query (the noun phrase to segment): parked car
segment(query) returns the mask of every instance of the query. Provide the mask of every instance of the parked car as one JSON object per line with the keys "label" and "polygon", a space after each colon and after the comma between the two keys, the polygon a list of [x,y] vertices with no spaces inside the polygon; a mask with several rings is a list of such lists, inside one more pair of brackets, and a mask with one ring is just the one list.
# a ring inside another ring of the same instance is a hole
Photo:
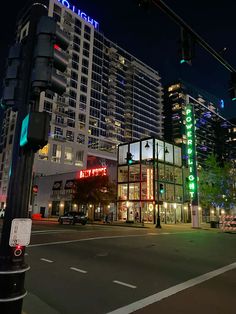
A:
{"label": "parked car", "polygon": [[0,209],[0,218],[4,218],[5,212],[5,210],[4,209]]}
{"label": "parked car", "polygon": [[87,223],[87,219],[86,215],[82,212],[70,211],[71,212],[66,212],[65,214],[60,216],[58,220],[58,221],[60,224],[67,223],[71,224],[80,223],[83,225],[85,225]]}

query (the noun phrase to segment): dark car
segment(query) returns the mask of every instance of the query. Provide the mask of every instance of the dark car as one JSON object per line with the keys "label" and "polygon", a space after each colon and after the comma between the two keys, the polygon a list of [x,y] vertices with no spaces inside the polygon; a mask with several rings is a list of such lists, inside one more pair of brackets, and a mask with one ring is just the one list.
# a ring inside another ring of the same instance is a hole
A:
{"label": "dark car", "polygon": [[66,212],[65,214],[60,216],[58,220],[58,221],[60,224],[67,223],[71,224],[80,223],[83,225],[85,225],[87,223],[87,219],[86,215],[82,212],[70,211],[71,212]]}

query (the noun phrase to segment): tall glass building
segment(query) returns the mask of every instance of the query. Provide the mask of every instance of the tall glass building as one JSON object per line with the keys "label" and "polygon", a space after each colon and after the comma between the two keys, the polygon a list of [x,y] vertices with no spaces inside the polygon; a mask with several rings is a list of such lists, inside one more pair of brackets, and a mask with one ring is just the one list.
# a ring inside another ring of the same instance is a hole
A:
{"label": "tall glass building", "polygon": [[217,155],[219,160],[227,158],[228,152],[228,146],[225,144],[228,137],[228,130],[232,127],[232,123],[220,115],[219,108],[220,100],[206,92],[196,88],[187,83],[182,81],[179,81],[166,87],[164,99],[165,99],[165,139],[176,143],[182,145],[183,149],[183,158],[186,157],[186,144],[187,140],[186,135],[186,122],[185,109],[187,104],[193,104],[196,130],[195,132],[196,136],[196,142],[197,160],[199,166],[203,165],[205,160],[209,154],[213,153]]}
{"label": "tall glass building", "polygon": [[[40,111],[46,111],[51,115],[49,143],[35,155],[34,168],[35,174],[48,175],[73,171],[87,167],[88,161],[95,156],[103,163],[107,160],[116,160],[116,153],[118,144],[143,138],[148,136],[163,137],[163,121],[162,86],[158,72],[148,66],[105,37],[103,33],[99,31],[99,22],[67,1],[62,0],[38,1],[34,4],[34,9],[42,4],[47,6],[48,15],[53,17],[59,25],[70,36],[70,45],[68,51],[70,57],[69,64],[65,74],[67,81],[67,89],[65,94],[61,97],[49,90],[40,94]],[[9,109],[5,111],[0,143],[0,188],[1,202],[5,201],[7,189],[16,114]],[[30,18],[34,12],[31,5],[23,10],[18,20],[16,30],[16,41],[23,43],[27,41],[31,30],[30,25]]]}

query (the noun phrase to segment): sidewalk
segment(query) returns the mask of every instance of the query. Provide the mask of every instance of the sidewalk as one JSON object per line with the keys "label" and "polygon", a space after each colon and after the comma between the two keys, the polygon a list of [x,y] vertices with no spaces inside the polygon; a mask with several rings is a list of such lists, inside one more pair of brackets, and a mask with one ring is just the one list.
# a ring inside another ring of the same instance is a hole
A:
{"label": "sidewalk", "polygon": [[[118,221],[109,222],[107,223],[102,220],[100,221],[88,221],[88,224],[93,225],[104,225],[124,227],[143,228],[155,229],[156,225],[152,223],[136,223],[138,222],[130,223],[125,222],[127,221],[122,222]],[[160,229],[174,229],[174,228],[178,229],[182,229],[187,230],[185,229],[194,230],[198,228],[192,228],[192,223],[183,223],[171,224],[167,224],[161,223],[162,228]],[[221,231],[221,229],[219,228],[211,228],[211,227],[210,223],[202,223],[199,229],[214,231]],[[58,218],[43,218],[39,220],[32,220],[35,221],[47,221],[58,222]]]}

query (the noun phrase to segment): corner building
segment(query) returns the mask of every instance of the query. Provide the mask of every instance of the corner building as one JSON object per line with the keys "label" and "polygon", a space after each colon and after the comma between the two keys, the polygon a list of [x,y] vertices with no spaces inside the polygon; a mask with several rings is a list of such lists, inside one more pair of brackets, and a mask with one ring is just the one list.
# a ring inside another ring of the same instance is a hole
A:
{"label": "corner building", "polygon": [[[103,166],[107,159],[115,161],[118,144],[136,140],[149,136],[163,137],[163,121],[162,88],[159,73],[148,66],[105,37],[99,30],[99,22],[67,1],[57,0],[37,1],[36,7],[41,2],[48,7],[48,15],[53,17],[64,31],[68,33],[70,40],[68,52],[70,56],[68,68],[65,74],[67,81],[67,89],[62,98],[49,90],[41,93],[40,102],[40,111],[48,111],[51,119],[49,140],[47,145],[35,155],[34,168],[35,175],[49,175],[75,171],[86,168],[90,160],[96,157]],[[9,109],[5,113],[0,145],[0,160],[5,166],[1,167],[0,178],[0,189],[1,201],[4,202],[7,191],[8,177],[14,132],[14,123],[16,114]],[[31,13],[30,8],[26,8],[19,19],[17,25],[17,34],[16,41],[22,41],[27,40],[29,29],[29,17]]]}

